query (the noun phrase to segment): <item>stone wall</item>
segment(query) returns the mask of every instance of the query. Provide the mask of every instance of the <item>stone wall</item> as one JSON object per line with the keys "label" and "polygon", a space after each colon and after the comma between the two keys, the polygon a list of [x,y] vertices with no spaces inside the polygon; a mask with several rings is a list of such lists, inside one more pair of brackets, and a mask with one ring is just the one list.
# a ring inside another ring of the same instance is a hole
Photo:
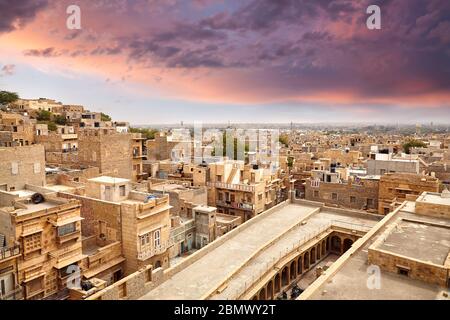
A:
{"label": "stone wall", "polygon": [[409,269],[408,277],[430,283],[439,285],[443,287],[447,287],[448,275],[449,270],[444,267],[432,263],[428,263],[407,257],[395,254],[382,250],[371,247],[368,251],[368,263],[379,266],[383,270],[393,273],[398,273],[399,266],[400,267]]}
{"label": "stone wall", "polygon": [[162,272],[161,268],[153,270],[151,264],[134,273],[122,279],[110,286],[88,297],[87,300],[136,300],[155,287],[155,285],[159,284]]}
{"label": "stone wall", "polygon": [[31,184],[41,186],[45,185],[45,160],[44,147],[40,145],[30,145],[32,146],[12,147],[6,147],[0,148],[0,190],[10,191],[11,190],[19,190],[24,188],[25,184]]}
{"label": "stone wall", "polygon": [[[105,234],[102,238],[105,242],[114,241],[121,241],[121,218],[120,205],[115,203],[109,202],[87,197],[60,192],[58,196],[63,198],[80,200],[81,206],[81,215],[84,219],[82,225],[82,232],[83,236],[96,236],[97,239],[100,239],[100,233]],[[99,226],[101,222],[103,226]]]}
{"label": "stone wall", "polygon": [[111,176],[129,179],[133,179],[132,168],[132,151],[131,147],[132,143],[132,134],[112,133],[103,133],[99,130],[88,130],[88,131],[80,133],[78,147],[78,163],[87,166],[97,167],[100,169],[100,173],[107,174]]}
{"label": "stone wall", "polygon": [[[313,187],[308,179],[305,186],[305,199],[311,201],[316,201],[324,203],[329,206],[336,206],[360,210],[364,209],[378,211],[378,200],[379,180],[363,180],[360,184],[346,183],[329,183],[321,182],[318,187]],[[338,197],[332,198],[334,193]],[[314,191],[318,191],[318,197],[317,195]],[[368,204],[368,200],[373,202]]]}
{"label": "stone wall", "polygon": [[380,214],[385,214],[385,209],[389,208],[392,211],[391,203],[395,200],[400,203],[406,200],[407,195],[414,195],[418,196],[424,192],[439,192],[439,180],[433,177],[414,174],[400,173],[402,174],[386,174],[381,177],[379,187],[379,204],[378,209]]}

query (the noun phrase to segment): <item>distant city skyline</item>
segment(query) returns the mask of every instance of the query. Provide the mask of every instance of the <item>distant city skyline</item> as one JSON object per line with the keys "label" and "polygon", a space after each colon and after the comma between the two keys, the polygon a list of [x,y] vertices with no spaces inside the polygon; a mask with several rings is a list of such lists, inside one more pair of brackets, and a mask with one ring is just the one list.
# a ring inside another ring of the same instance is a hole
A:
{"label": "distant city skyline", "polygon": [[[200,0],[184,1],[113,0],[109,1],[67,1],[37,0],[9,1],[0,1],[2,16],[0,23],[0,90],[17,91],[22,98],[48,97],[69,104],[81,104],[92,110],[107,113],[117,120],[124,120],[136,125],[191,123],[195,121],[207,123],[336,123],[405,124],[427,123],[444,124],[450,122],[450,22],[450,2],[443,0],[386,0],[349,2],[344,0],[304,1],[235,0],[225,1]],[[367,15],[365,10],[369,4],[379,5],[382,12],[382,30],[367,30],[365,22]],[[66,8],[73,3],[81,8],[81,30],[67,30],[66,25]]]}

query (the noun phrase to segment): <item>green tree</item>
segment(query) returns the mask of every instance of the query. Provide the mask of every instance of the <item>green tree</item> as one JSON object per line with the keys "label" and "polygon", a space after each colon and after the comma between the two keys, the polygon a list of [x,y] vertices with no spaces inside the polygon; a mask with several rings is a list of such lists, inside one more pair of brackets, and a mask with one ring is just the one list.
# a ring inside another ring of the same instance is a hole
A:
{"label": "green tree", "polygon": [[14,92],[4,91],[0,91],[0,105],[6,105],[14,102],[18,100],[19,98],[18,94]]}
{"label": "green tree", "polygon": [[288,137],[289,136],[283,135],[279,137],[279,142],[285,146],[286,147],[288,147],[289,141]]}
{"label": "green tree", "polygon": [[53,120],[56,124],[61,125],[66,125],[67,123],[67,121],[65,117],[61,115],[55,115],[53,118]]}
{"label": "green tree", "polygon": [[147,140],[151,140],[155,138],[156,133],[158,133],[158,130],[153,129],[141,128],[136,128],[130,127],[130,132],[133,133],[141,133],[143,137],[147,139]]}
{"label": "green tree", "polygon": [[52,117],[52,113],[50,111],[42,110],[38,112],[37,119],[39,121],[51,121]]}
{"label": "green tree", "polygon": [[288,163],[287,164],[289,168],[292,168],[293,167],[294,159],[293,157],[288,157],[287,160]]}
{"label": "green tree", "polygon": [[101,121],[111,121],[111,117],[109,115],[102,113],[101,114]]}
{"label": "green tree", "polygon": [[50,121],[47,122],[48,128],[48,130],[52,131],[56,131],[57,130],[57,126],[54,122]]}
{"label": "green tree", "polygon": [[414,139],[410,139],[410,140],[403,144],[403,149],[406,154],[410,154],[412,148],[421,148],[426,147],[426,144],[423,142],[419,140]]}

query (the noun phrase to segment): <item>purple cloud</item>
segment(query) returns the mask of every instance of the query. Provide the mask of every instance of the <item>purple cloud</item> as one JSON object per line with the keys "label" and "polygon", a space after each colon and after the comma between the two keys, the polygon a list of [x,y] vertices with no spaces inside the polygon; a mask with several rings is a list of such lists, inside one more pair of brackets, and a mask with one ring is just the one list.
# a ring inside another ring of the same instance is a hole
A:
{"label": "purple cloud", "polygon": [[0,76],[8,76],[13,75],[15,71],[15,67],[17,67],[13,64],[6,64],[8,65],[4,65],[0,70]]}
{"label": "purple cloud", "polygon": [[13,31],[22,27],[27,23],[34,19],[37,13],[47,7],[49,1],[45,0],[0,0],[0,10],[1,14],[0,23],[0,33]]}
{"label": "purple cloud", "polygon": [[59,52],[53,47],[47,47],[49,48],[41,49],[31,49],[24,51],[24,55],[26,56],[45,57],[45,58],[61,56],[59,55],[63,54]]}

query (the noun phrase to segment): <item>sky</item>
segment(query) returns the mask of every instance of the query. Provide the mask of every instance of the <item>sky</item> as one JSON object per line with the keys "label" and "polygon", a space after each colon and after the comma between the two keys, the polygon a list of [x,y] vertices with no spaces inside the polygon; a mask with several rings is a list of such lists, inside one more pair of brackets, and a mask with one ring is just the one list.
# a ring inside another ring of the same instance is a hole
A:
{"label": "sky", "polygon": [[[83,0],[0,0],[0,90],[14,91],[24,98],[48,97],[69,104],[83,104],[90,110],[108,113],[115,119],[140,124],[206,122],[310,123],[325,122],[404,123],[450,123],[450,0],[192,0],[188,1],[166,0]],[[366,25],[368,6],[376,4],[381,8],[381,30],[369,30]],[[81,30],[69,30],[65,24],[69,16],[65,11],[69,5],[78,5],[81,11]]]}

